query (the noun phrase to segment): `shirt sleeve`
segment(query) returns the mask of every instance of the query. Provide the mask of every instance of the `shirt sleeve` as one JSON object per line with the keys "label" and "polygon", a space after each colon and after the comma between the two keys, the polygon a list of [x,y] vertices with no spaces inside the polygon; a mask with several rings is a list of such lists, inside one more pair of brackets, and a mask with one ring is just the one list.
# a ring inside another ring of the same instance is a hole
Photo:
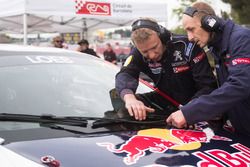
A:
{"label": "shirt sleeve", "polygon": [[121,97],[122,98],[123,98],[125,94],[133,94],[135,93],[139,83],[139,78],[140,70],[138,61],[140,61],[141,60],[137,60],[139,56],[141,56],[136,49],[133,49],[130,54],[130,55],[126,60],[123,67],[121,68],[120,72],[117,73],[115,81],[115,85],[118,92]]}
{"label": "shirt sleeve", "polygon": [[[250,37],[246,35],[238,36],[229,45],[230,50],[228,55],[229,59],[227,69],[228,67],[228,76],[225,81],[221,86],[221,87],[215,90],[209,95],[204,95],[192,101],[181,108],[181,109],[188,124],[193,124],[197,122],[211,119],[217,116],[222,114],[227,111],[229,111],[236,106],[244,103],[249,105],[250,89]],[[247,109],[244,110],[249,110],[249,108]]]}

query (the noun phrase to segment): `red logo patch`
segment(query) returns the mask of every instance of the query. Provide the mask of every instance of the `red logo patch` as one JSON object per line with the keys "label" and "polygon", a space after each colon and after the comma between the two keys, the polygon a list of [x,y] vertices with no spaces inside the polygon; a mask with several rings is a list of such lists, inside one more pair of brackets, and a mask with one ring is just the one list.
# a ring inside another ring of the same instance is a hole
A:
{"label": "red logo patch", "polygon": [[250,58],[238,58],[236,60],[235,58],[232,62],[232,65],[245,64],[250,64]]}
{"label": "red logo patch", "polygon": [[106,3],[92,2],[81,0],[75,0],[76,6],[75,5],[76,10],[76,14],[81,14],[98,15],[102,15],[107,16],[111,15],[111,7],[110,3]]}
{"label": "red logo patch", "polygon": [[191,67],[187,66],[180,66],[178,67],[174,67],[173,69],[174,73],[180,73],[181,72],[186,71]]}
{"label": "red logo patch", "polygon": [[205,57],[205,53],[202,53],[200,54],[193,59],[194,63],[198,63],[199,62]]}

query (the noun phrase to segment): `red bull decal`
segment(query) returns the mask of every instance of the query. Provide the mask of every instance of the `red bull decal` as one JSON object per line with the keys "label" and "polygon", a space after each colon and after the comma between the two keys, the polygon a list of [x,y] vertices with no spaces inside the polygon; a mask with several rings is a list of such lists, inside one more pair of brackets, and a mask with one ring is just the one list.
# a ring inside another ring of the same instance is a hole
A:
{"label": "red bull decal", "polygon": [[224,137],[218,136],[213,134],[211,137],[212,138],[209,138],[210,135],[203,131],[186,130],[180,129],[171,129],[171,134],[179,139],[184,143],[199,142],[203,143],[207,143],[211,140],[209,139],[225,141],[231,141],[231,139]]}
{"label": "red bull decal", "polygon": [[82,0],[75,0],[76,6],[75,5],[76,10],[76,14],[80,14],[97,15],[102,15],[107,16],[111,15],[111,7],[110,3],[106,3],[94,2]]}
{"label": "red bull decal", "polygon": [[181,140],[181,142],[185,143],[196,142],[207,142],[207,138],[206,133],[205,133],[202,131],[185,130],[180,129],[171,129],[171,134]]}
{"label": "red bull decal", "polygon": [[125,164],[130,165],[135,164],[138,160],[146,155],[146,151],[149,151],[153,153],[165,153],[168,149],[179,150],[193,150],[199,148],[201,145],[201,143],[206,143],[210,141],[210,139],[220,140],[227,141],[232,141],[229,139],[224,137],[216,136],[212,133],[212,135],[205,131],[186,130],[182,129],[170,129],[172,130],[155,128],[153,129],[149,129],[138,131],[137,135],[133,136],[123,144],[116,148],[114,144],[108,142],[98,143],[96,144],[100,146],[105,147],[110,151],[114,153],[127,153],[123,160]]}
{"label": "red bull decal", "polygon": [[142,157],[145,156],[147,150],[148,150],[154,153],[163,153],[173,146],[176,145],[175,143],[168,141],[165,140],[160,138],[147,136],[140,136],[136,135],[132,137],[124,144],[122,145],[118,149],[114,148],[114,144],[110,143],[96,143],[100,146],[104,146],[110,151],[114,153],[123,153],[123,152],[127,153],[127,157],[124,158],[124,163],[128,165],[130,165],[136,163],[137,160]]}
{"label": "red bull decal", "polygon": [[226,166],[237,167],[248,167],[250,164],[250,149],[247,147],[239,143],[238,143],[231,145],[231,146],[239,151],[240,152],[229,153],[223,150],[217,149],[208,150],[203,152],[198,151],[193,153],[191,153],[202,160],[197,163],[197,165],[199,167],[207,167],[211,166],[222,167]]}

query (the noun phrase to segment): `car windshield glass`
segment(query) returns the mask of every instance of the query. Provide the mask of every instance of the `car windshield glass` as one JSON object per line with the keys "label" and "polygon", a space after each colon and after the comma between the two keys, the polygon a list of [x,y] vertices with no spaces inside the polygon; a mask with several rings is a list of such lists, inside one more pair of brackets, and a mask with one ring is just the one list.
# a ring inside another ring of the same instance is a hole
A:
{"label": "car windshield glass", "polygon": [[[111,90],[113,90],[115,86],[115,76],[119,69],[109,63],[105,63],[97,59],[89,58],[90,57],[84,58],[70,55],[64,56],[34,55],[30,55],[26,56],[11,56],[1,57],[0,68],[0,102],[1,106],[0,113],[37,115],[52,115],[66,117],[64,116],[89,117],[95,117],[100,118],[104,117],[106,112],[114,110],[114,103],[111,98]],[[145,92],[151,90],[141,85],[138,90],[140,92]]]}
{"label": "car windshield glass", "polygon": [[112,110],[112,107],[109,95],[110,89],[114,88],[114,76],[117,71],[114,68],[113,70],[102,64],[95,64],[81,63],[80,58],[77,63],[61,64],[47,64],[43,63],[39,64],[24,64],[13,66],[0,67],[0,95],[1,113],[35,114],[37,115],[42,114],[48,114],[48,113],[59,116],[93,116],[91,117],[103,116],[104,111]]}

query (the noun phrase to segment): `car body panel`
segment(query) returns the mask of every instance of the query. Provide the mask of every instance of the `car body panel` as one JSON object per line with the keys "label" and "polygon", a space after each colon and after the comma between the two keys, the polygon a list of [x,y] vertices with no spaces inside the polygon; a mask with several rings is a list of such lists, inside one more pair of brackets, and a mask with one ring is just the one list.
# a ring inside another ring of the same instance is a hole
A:
{"label": "car body panel", "polygon": [[1,166],[6,167],[19,167],[21,163],[23,165],[21,166],[30,167],[43,167],[43,165],[39,164],[24,157],[6,148],[2,146],[0,146],[0,158]]}
{"label": "car body panel", "polygon": [[[167,166],[177,166],[186,165],[199,166],[198,163],[204,160],[210,159],[210,163],[215,162],[233,164],[249,165],[249,142],[247,138],[230,138],[231,134],[223,132],[223,136],[217,136],[210,130],[189,130],[158,128],[151,128],[138,131],[131,131],[107,133],[96,135],[80,135],[77,137],[65,137],[46,139],[15,142],[6,145],[7,148],[27,158],[39,163],[41,158],[41,157],[50,155],[60,162],[61,166],[69,166],[80,167],[83,163],[87,166],[100,166],[104,164],[108,166],[135,166],[146,166],[152,164],[159,164]],[[225,156],[230,160],[227,162],[224,156]]]}

